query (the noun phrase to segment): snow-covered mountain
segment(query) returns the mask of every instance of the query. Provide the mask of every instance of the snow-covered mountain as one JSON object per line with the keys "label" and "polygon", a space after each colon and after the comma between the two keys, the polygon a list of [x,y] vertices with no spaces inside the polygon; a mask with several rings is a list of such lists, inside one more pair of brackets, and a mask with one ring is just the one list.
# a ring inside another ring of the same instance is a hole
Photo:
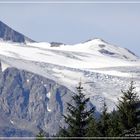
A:
{"label": "snow-covered mountain", "polygon": [[[57,132],[59,124],[63,122],[61,115],[66,113],[66,102],[70,101],[71,96],[76,93],[76,86],[81,79],[84,91],[87,97],[90,97],[90,105],[96,106],[97,112],[101,112],[104,100],[107,104],[109,112],[114,109],[117,103],[117,99],[121,96],[121,91],[126,89],[131,80],[135,80],[136,91],[140,91],[140,58],[127,49],[113,45],[101,39],[98,38],[92,39],[85,42],[73,45],[67,45],[60,43],[36,42],[20,43],[14,42],[0,41],[0,59],[1,63],[0,82],[0,98],[1,102],[0,107],[0,111],[5,113],[5,117],[0,117],[0,120],[6,119],[8,126],[17,128],[18,132],[22,129],[28,132],[32,130],[36,133],[38,126],[41,127],[48,132]],[[28,121],[26,125],[22,122]]]}
{"label": "snow-covered mountain", "polygon": [[31,42],[35,42],[33,40],[16,31],[14,30],[4,23],[0,21],[0,40],[8,41],[22,43]]}
{"label": "snow-covered mountain", "polygon": [[[110,79],[113,86],[113,81],[116,77],[118,80],[123,79],[137,78],[139,75],[136,70],[136,67],[140,68],[140,59],[135,55],[128,50],[123,48],[112,45],[100,39],[95,39],[82,43],[74,45],[60,45],[52,48],[50,43],[34,43],[20,44],[14,43],[0,42],[0,58],[2,62],[2,68],[3,72],[7,67],[13,67],[31,72],[43,76],[47,78],[55,81],[55,82],[65,86],[72,91],[75,91],[75,87],[81,78],[83,83],[89,83],[91,84],[85,84],[87,96],[94,97],[94,95],[99,96],[108,100],[113,104],[119,95],[118,93],[109,93],[103,94],[107,91],[103,91],[102,87],[100,87],[106,80]],[[98,83],[99,89],[95,93],[95,87],[90,83],[94,83],[96,85],[98,81],[99,76],[103,80]],[[107,89],[105,90],[113,89],[109,85],[103,84]],[[115,106],[109,106],[110,111]],[[98,78],[94,78],[95,75],[98,75]],[[114,82],[119,85],[121,83],[117,83],[115,80]],[[116,99],[114,94],[117,94]],[[122,87],[123,83],[119,86]],[[107,77],[113,77],[111,79]],[[106,77],[104,80],[103,77]]]}

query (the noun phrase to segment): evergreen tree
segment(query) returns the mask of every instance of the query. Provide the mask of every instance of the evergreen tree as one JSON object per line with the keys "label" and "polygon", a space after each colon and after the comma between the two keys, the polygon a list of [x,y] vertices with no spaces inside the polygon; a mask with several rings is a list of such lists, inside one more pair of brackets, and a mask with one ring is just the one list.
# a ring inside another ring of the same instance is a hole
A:
{"label": "evergreen tree", "polygon": [[67,128],[63,127],[65,128],[60,127],[60,131],[56,134],[56,137],[69,137],[67,132]]}
{"label": "evergreen tree", "polygon": [[99,136],[99,132],[97,126],[97,120],[92,116],[90,116],[88,126],[88,130],[86,136],[89,137],[95,137]]}
{"label": "evergreen tree", "polygon": [[98,125],[100,132],[100,136],[106,137],[109,135],[109,131],[110,123],[109,125],[110,121],[110,117],[108,111],[107,113],[107,108],[106,103],[104,103],[103,108],[103,109],[100,120]]}
{"label": "evergreen tree", "polygon": [[116,137],[120,136],[121,132],[120,126],[119,123],[119,116],[118,111],[113,110],[110,114],[110,120],[109,125],[110,123],[109,128],[108,133],[109,131],[108,136],[111,137]]}
{"label": "evergreen tree", "polygon": [[129,130],[133,128],[136,128],[138,123],[137,116],[136,112],[137,112],[135,105],[137,103],[138,103],[139,100],[137,94],[134,89],[135,89],[133,81],[132,81],[128,90],[126,91],[122,91],[123,95],[122,96],[120,101],[119,99],[119,103],[117,107],[118,108],[119,116],[119,123],[121,124],[119,124],[123,134],[124,130]]}
{"label": "evergreen tree", "polygon": [[68,112],[67,116],[64,116],[65,120],[65,121],[68,125],[68,129],[62,131],[64,132],[66,133],[63,133],[63,136],[68,137],[85,137],[88,131],[88,124],[90,120],[90,118],[93,114],[95,109],[94,107],[89,110],[87,110],[87,106],[86,106],[89,101],[89,98],[85,98],[85,95],[82,93],[83,87],[81,87],[81,82],[80,82],[78,87],[77,88],[78,94],[73,95],[72,98],[74,102],[74,105],[73,105],[69,103],[67,103],[68,107],[67,108]]}

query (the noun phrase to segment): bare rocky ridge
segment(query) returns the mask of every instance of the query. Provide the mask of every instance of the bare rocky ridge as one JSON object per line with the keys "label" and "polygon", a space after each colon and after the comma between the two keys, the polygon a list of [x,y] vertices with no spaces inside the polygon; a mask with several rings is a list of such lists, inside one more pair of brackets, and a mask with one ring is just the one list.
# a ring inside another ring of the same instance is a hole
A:
{"label": "bare rocky ridge", "polygon": [[20,43],[33,42],[35,42],[33,40],[16,31],[11,28],[4,23],[0,21],[0,38],[5,41],[8,41]]}

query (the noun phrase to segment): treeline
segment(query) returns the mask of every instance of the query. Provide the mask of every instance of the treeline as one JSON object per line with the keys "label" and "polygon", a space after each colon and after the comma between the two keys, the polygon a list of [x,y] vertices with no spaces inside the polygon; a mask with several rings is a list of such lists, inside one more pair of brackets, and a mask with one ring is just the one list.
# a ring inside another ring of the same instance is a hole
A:
{"label": "treeline", "polygon": [[[63,139],[63,137],[68,138],[68,137],[72,138],[79,137],[87,137],[87,139],[93,137],[139,137],[140,135],[140,101],[138,95],[135,91],[134,83],[132,81],[127,91],[122,91],[122,96],[118,100],[118,104],[116,108],[116,110],[114,110],[110,113],[109,113],[105,102],[103,106],[103,110],[101,113],[100,117],[98,118],[95,117],[95,109],[94,107],[88,110],[87,107],[87,103],[88,103],[90,99],[85,97],[81,83],[80,82],[77,88],[77,94],[71,97],[74,101],[74,105],[67,103],[67,108],[68,112],[66,116],[64,114],[65,123],[66,121],[66,126],[65,128],[61,128],[59,133],[55,136],[53,137],[58,137]],[[39,136],[38,134],[38,139],[39,139],[44,136],[41,132]]]}

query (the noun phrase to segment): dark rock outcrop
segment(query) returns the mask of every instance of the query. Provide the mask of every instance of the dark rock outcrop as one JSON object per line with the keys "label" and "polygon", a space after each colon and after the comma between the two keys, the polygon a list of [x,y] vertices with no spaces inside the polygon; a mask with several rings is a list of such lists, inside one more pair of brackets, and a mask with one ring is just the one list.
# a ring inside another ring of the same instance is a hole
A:
{"label": "dark rock outcrop", "polygon": [[16,31],[14,30],[4,23],[0,21],[0,38],[5,41],[18,42],[19,43],[34,42],[33,40]]}

